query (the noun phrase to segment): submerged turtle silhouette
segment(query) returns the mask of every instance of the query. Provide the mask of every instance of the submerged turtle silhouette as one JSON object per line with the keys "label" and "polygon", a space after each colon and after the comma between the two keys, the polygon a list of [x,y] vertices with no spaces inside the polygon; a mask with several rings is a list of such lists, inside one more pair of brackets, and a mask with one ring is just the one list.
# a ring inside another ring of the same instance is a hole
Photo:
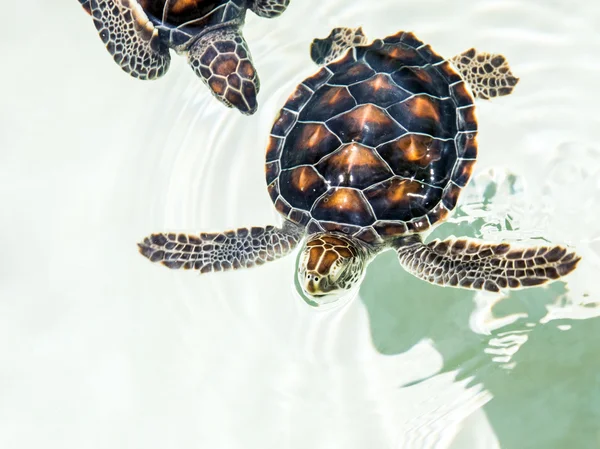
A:
{"label": "submerged turtle silhouette", "polygon": [[297,86],[274,122],[266,154],[266,179],[269,195],[284,219],[281,227],[270,226],[195,235],[168,233],[153,234],[138,244],[141,254],[170,268],[196,269],[202,273],[250,267],[285,256],[305,238],[298,274],[301,288],[318,303],[330,302],[360,283],[368,263],[382,250],[395,249],[401,265],[413,275],[435,284],[492,291],[540,285],[572,272],[581,257],[559,245],[515,249],[506,243],[487,243],[472,239],[451,239],[424,244],[419,234],[446,219],[456,205],[460,192],[469,180],[477,155],[477,123],[473,96],[484,99],[510,94],[517,82],[503,56],[469,50],[447,61],[410,33],[402,32],[367,45],[361,29],[337,29],[326,39],[313,41],[311,56],[326,66]]}
{"label": "submerged turtle silhouette", "polygon": [[160,77],[168,70],[170,62],[170,49],[187,54],[188,61],[197,75],[206,83],[216,98],[229,107],[234,107],[246,114],[253,114],[257,108],[257,94],[260,87],[259,80],[252,62],[248,47],[241,32],[247,7],[261,17],[273,18],[283,13],[289,4],[289,0],[79,0],[86,11],[92,15],[96,27],[107,49],[123,70],[136,78],[153,79]]}

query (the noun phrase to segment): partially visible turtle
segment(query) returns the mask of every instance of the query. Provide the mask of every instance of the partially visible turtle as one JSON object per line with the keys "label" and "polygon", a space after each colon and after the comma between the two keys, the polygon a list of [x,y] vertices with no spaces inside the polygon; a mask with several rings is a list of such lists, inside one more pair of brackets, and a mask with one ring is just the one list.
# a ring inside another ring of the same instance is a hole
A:
{"label": "partially visible turtle", "polygon": [[[368,263],[382,250],[395,249],[404,268],[417,277],[439,285],[495,291],[540,285],[558,279],[574,270],[581,257],[559,245],[513,249],[508,243],[486,243],[473,239],[451,239],[424,244],[419,234],[444,221],[455,207],[460,193],[470,178],[477,155],[477,123],[473,96],[488,98],[510,94],[517,82],[503,56],[469,50],[447,62],[412,34],[403,32],[348,50],[362,34],[361,30],[338,29],[327,43],[317,39],[310,50],[313,58],[328,64],[301,83],[291,95],[275,120],[266,154],[266,179],[271,200],[284,218],[282,226],[243,228],[222,233],[181,234],[159,233],[147,237],[138,245],[143,256],[171,268],[197,269],[202,273],[249,267],[285,256],[305,238],[298,274],[303,291],[320,303],[330,302],[360,283]],[[339,42],[347,42],[343,57],[330,62],[342,53]]]}
{"label": "partially visible turtle", "polygon": [[270,18],[278,16],[284,12],[291,0],[79,0],[86,11],[92,15],[96,27],[107,49],[123,70],[136,78],[153,79],[160,77],[169,69],[171,48],[180,54],[187,54],[188,61],[197,75],[207,84],[217,99],[229,107],[235,107],[245,114],[253,114],[257,108],[256,98],[260,85],[246,42],[241,32],[247,7],[260,16]]}

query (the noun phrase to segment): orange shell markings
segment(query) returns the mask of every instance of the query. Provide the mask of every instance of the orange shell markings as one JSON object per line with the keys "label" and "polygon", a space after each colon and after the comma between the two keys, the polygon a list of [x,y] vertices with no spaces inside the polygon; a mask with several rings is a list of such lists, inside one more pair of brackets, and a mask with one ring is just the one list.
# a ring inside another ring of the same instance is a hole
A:
{"label": "orange shell markings", "polygon": [[386,53],[392,58],[398,60],[410,60],[416,57],[419,54],[415,50],[403,47],[404,46],[394,46],[391,50]]}
{"label": "orange shell markings", "polygon": [[321,203],[321,207],[325,209],[333,209],[350,211],[355,212],[363,212],[365,208],[364,200],[362,200],[358,192],[354,189],[342,188],[338,188]]}
{"label": "orange shell markings", "polygon": [[334,86],[336,87],[329,87],[320,99],[317,104],[314,104],[313,107],[324,107],[331,106],[343,101],[351,100],[352,98],[346,87]]}
{"label": "orange shell markings", "polygon": [[363,64],[365,63],[357,62],[348,69],[346,71],[346,76],[350,77],[364,75],[362,74],[367,73],[371,70],[367,65]]}
{"label": "orange shell markings", "polygon": [[398,204],[411,201],[409,196],[419,192],[424,187],[421,183],[414,181],[406,179],[394,179],[389,187],[387,191],[387,197],[392,204]]}
{"label": "orange shell markings", "polygon": [[194,0],[168,0],[169,6],[169,11],[178,14],[183,12],[187,9],[196,7],[202,1]]}
{"label": "orange shell markings", "polygon": [[299,191],[304,192],[311,190],[313,187],[321,184],[322,180],[317,173],[312,167],[308,166],[304,166],[296,168],[292,172],[291,179],[291,183],[294,188]]}
{"label": "orange shell markings", "polygon": [[369,87],[372,91],[387,90],[397,90],[398,88],[391,83],[389,78],[383,74],[379,74],[364,82],[363,83],[364,85]]}
{"label": "orange shell markings", "polygon": [[349,125],[348,128],[357,134],[361,134],[362,130],[366,128],[370,128],[374,125],[379,125],[383,127],[390,127],[393,122],[381,109],[371,104],[367,104],[358,107],[344,115],[345,120],[347,120]]}
{"label": "orange shell markings", "polygon": [[313,149],[319,146],[323,140],[332,134],[329,131],[325,126],[321,124],[317,124],[309,123],[304,128],[301,136],[299,140],[307,149]]}
{"label": "orange shell markings", "polygon": [[440,121],[440,113],[438,107],[426,96],[416,96],[406,101],[405,102],[405,107],[415,116],[422,119],[430,119],[436,121]]}
{"label": "orange shell markings", "polygon": [[439,145],[435,144],[431,145],[433,141],[432,137],[416,134],[409,134],[399,139],[395,142],[395,146],[401,151],[405,160],[411,162],[415,163],[423,167],[427,166],[431,163],[440,159],[441,155]]}
{"label": "orange shell markings", "polygon": [[372,167],[381,166],[385,171],[385,164],[377,158],[369,148],[357,143],[346,144],[345,147],[334,154],[327,159],[327,165],[334,166],[347,172],[351,173],[354,167]]}

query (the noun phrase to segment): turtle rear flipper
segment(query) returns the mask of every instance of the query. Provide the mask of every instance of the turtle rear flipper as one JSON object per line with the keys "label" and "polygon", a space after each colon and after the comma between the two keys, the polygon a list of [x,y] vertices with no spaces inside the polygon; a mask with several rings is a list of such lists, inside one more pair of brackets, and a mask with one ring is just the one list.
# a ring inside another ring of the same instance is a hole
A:
{"label": "turtle rear flipper", "polygon": [[361,45],[366,45],[367,39],[363,32],[361,27],[356,28],[342,27],[337,27],[332,30],[327,38],[321,39],[317,38],[313,40],[310,49],[311,58],[317,65],[325,65],[341,57],[350,48]]}
{"label": "turtle rear flipper", "polygon": [[273,18],[278,16],[282,14],[286,9],[289,5],[290,0],[252,0],[250,3],[250,9],[256,14],[261,17],[269,18]]}
{"label": "turtle rear flipper", "polygon": [[211,31],[205,34],[192,45],[188,52],[188,61],[197,75],[206,83],[217,99],[229,107],[235,107],[243,113],[249,115],[254,113],[257,109],[257,97],[260,87],[260,83],[246,42],[238,27],[228,27]]}
{"label": "turtle rear flipper", "polygon": [[513,75],[506,59],[503,55],[480,52],[472,48],[450,59],[454,65],[471,88],[475,97],[482,99],[490,99],[499,96],[509,95],[517,84],[519,79]]}
{"label": "turtle rear flipper", "polygon": [[89,4],[95,25],[103,42],[115,61],[124,71],[137,78],[144,79],[154,79],[163,75],[168,69],[170,62],[169,50],[160,42],[158,31],[150,21],[140,5],[136,0],[89,0]]}
{"label": "turtle rear flipper", "polygon": [[429,282],[445,286],[485,290],[497,292],[502,288],[514,289],[545,284],[568,274],[575,269],[580,259],[577,254],[561,246],[524,248],[512,249],[508,243],[487,244],[471,239],[450,239],[443,241],[436,240],[427,244],[422,243],[418,236],[410,236],[399,241],[396,248],[402,266],[413,275]]}
{"label": "turtle rear flipper", "polygon": [[293,250],[302,237],[303,231],[297,225],[287,222],[281,229],[273,226],[245,228],[219,233],[202,233],[198,235],[167,233],[157,233],[145,238],[138,246],[141,254],[153,262],[159,262],[170,269],[177,269],[181,268],[198,270],[202,273],[252,267],[285,256]]}

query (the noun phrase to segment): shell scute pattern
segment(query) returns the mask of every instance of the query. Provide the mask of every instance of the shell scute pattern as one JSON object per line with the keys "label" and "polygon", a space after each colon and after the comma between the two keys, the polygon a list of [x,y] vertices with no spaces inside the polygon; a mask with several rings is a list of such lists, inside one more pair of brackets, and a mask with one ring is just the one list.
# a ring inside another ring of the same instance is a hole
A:
{"label": "shell scute pattern", "polygon": [[322,87],[315,92],[310,99],[299,115],[299,121],[323,122],[335,116],[350,110],[358,104],[346,86],[332,86],[328,85]]}
{"label": "shell scute pattern", "polygon": [[345,56],[329,64],[301,83],[290,97],[273,129],[267,153],[267,181],[274,203],[282,196],[293,209],[285,217],[297,222],[308,223],[308,232],[338,229],[370,242],[389,237],[422,231],[447,217],[456,205],[461,189],[469,180],[477,154],[476,125],[472,96],[453,67],[409,32],[398,34],[348,51]]}

